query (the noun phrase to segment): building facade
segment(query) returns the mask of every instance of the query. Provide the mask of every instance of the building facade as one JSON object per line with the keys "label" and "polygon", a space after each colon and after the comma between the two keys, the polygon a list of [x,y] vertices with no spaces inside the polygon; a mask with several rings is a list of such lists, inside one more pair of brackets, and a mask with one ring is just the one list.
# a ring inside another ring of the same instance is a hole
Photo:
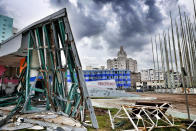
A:
{"label": "building facade", "polygon": [[105,70],[105,66],[96,67],[92,66],[86,66],[86,70]]}
{"label": "building facade", "polygon": [[179,73],[176,72],[172,73],[172,71],[170,71],[169,76],[169,82],[168,79],[167,73],[164,73],[161,71],[156,70],[152,69],[147,69],[145,70],[141,70],[141,81],[144,82],[148,82],[148,86],[152,85],[150,86],[154,87],[156,84],[156,86],[170,88],[175,88],[180,86],[181,80]]}
{"label": "building facade", "polygon": [[161,87],[159,88],[165,87],[165,76],[163,72],[157,70],[151,69],[144,69],[146,70],[141,70],[141,82],[147,82],[147,87],[150,88],[157,88]]}
{"label": "building facade", "polygon": [[127,55],[123,48],[123,46],[121,46],[120,49],[120,51],[118,51],[117,56],[117,58],[112,59],[108,59],[107,62],[107,69],[111,70],[112,69],[128,70],[130,70],[132,72],[137,72],[137,61],[131,58],[127,58]]}
{"label": "building facade", "polygon": [[182,82],[181,77],[181,75],[179,73],[175,72],[172,73],[172,71],[170,71],[169,80],[166,72],[165,76],[166,84],[165,82],[166,86],[166,87],[171,88],[175,88],[180,87]]}
{"label": "building facade", "polygon": [[1,15],[0,16],[0,43],[7,39],[13,35],[13,19],[9,17]]}
{"label": "building facade", "polygon": [[[91,81],[105,80],[109,80],[114,79],[116,83],[117,88],[119,89],[123,89],[130,88],[131,86],[131,82],[130,73],[132,73],[128,70],[83,70],[85,79],[86,82]],[[69,73],[68,74],[68,82],[70,82],[71,81]]]}
{"label": "building facade", "polygon": [[131,73],[131,87],[136,88],[136,84],[137,82],[141,82],[141,73],[139,72],[137,73]]}
{"label": "building facade", "polygon": [[156,70],[152,69],[144,69],[146,70],[141,70],[141,81],[145,82],[150,81],[164,80],[165,78],[164,77],[164,73],[161,71]]}

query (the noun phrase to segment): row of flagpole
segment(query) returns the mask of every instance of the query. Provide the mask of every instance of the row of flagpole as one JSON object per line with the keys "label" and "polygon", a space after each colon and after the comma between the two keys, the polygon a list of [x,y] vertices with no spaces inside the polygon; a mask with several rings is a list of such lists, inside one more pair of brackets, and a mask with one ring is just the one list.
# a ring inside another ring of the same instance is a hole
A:
{"label": "row of flagpole", "polygon": [[[190,118],[188,103],[187,89],[190,88],[196,88],[196,33],[196,14],[195,1],[193,0],[194,10],[194,18],[192,21],[190,18],[185,12],[182,14],[180,7],[181,6],[178,6],[179,16],[179,18],[173,20],[171,10],[170,13],[170,27],[167,31],[163,31],[163,33],[158,35],[159,39],[157,44],[157,37],[156,35],[154,39],[152,38],[151,37],[152,51],[153,56],[154,72],[154,76],[156,76],[156,70],[158,70],[158,82],[160,86],[160,72],[163,72],[165,80],[164,87],[165,88],[170,89],[173,94],[174,89],[177,88],[182,87],[183,90],[185,94],[186,100],[187,105],[186,103],[187,108],[188,118]],[[159,54],[160,54],[161,61],[160,59],[161,64],[161,68],[160,69],[159,62]],[[179,80],[175,80],[175,77],[179,78],[177,79]],[[155,45],[156,48],[154,48],[154,43]],[[159,51],[158,48],[158,44],[159,46]],[[156,54],[154,53],[156,50]],[[157,58],[155,61],[155,57]]]}
{"label": "row of flagpole", "polygon": [[[176,19],[174,23],[172,18],[171,11],[170,13],[171,27],[166,32],[164,31],[161,36],[161,34],[157,35],[159,36],[158,43],[157,42],[157,36],[155,36],[155,40],[151,39],[153,56],[154,70],[158,70],[158,80],[160,83],[160,77],[159,75],[160,69],[164,74],[165,72],[166,80],[165,88],[170,88],[170,89],[174,88],[179,87],[182,85],[185,85],[190,88],[195,88],[196,86],[196,52],[195,54],[196,46],[196,34],[195,36],[196,30],[196,16],[193,21],[192,23],[190,19],[186,14],[184,11],[184,17],[183,17],[179,6],[179,14],[180,18],[178,23]],[[181,81],[175,81],[174,79],[174,75],[175,73],[178,78],[181,78]],[[160,68],[159,61],[159,53],[161,57],[161,66]],[[158,52],[158,45],[160,50]],[[194,7],[194,12],[195,10],[195,5]],[[155,43],[155,48],[154,46]]]}

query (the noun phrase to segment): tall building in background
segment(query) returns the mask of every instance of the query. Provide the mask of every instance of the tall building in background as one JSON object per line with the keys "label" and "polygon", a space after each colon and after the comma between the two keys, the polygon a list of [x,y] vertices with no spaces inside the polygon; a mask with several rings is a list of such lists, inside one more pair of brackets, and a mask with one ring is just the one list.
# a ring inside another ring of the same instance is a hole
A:
{"label": "tall building in background", "polygon": [[6,16],[0,15],[0,43],[7,39],[13,35],[13,18],[8,17]]}
{"label": "tall building in background", "polygon": [[137,61],[131,58],[127,58],[127,55],[123,48],[123,46],[121,46],[120,49],[120,51],[118,51],[117,56],[117,58],[112,59],[108,59],[107,62],[107,69],[115,69],[126,70],[130,70],[132,72],[137,72]]}

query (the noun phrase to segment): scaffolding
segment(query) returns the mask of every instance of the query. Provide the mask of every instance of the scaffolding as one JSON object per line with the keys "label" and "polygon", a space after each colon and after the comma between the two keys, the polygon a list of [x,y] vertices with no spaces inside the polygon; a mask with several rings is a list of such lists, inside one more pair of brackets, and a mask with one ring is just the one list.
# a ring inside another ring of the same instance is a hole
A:
{"label": "scaffolding", "polygon": [[[43,111],[43,106],[45,110],[51,110],[56,112],[61,111],[65,113],[69,116],[79,120],[84,123],[85,119],[85,111],[89,110],[91,120],[93,128],[98,128],[98,125],[92,104],[88,94],[80,61],[71,29],[65,8],[59,11],[39,21],[32,24],[4,43],[4,45],[8,44],[13,41],[17,42],[17,38],[19,38],[21,42],[21,47],[14,53],[15,57],[17,53],[20,54],[21,50],[26,50],[26,67],[22,71],[19,77],[19,83],[17,87],[18,93],[18,102],[16,106],[10,113],[7,117],[0,122],[0,126],[4,125],[12,116],[20,112],[26,113],[39,112]],[[40,102],[39,99],[35,102],[34,98],[36,93],[41,93],[43,99],[45,97],[44,102]],[[71,87],[68,86],[67,81],[67,72],[71,73],[70,74],[71,80]],[[41,81],[41,88],[37,88],[36,85],[37,81]],[[23,55],[19,56],[21,58],[25,56],[25,52]]]}
{"label": "scaffolding", "polygon": [[173,108],[172,107],[170,104],[166,103],[152,103],[149,105],[148,106],[146,102],[145,105],[122,105],[118,112],[112,116],[110,110],[108,110],[108,112],[111,124],[112,129],[114,129],[120,125],[122,125],[119,121],[124,119],[128,119],[128,122],[129,120],[131,126],[128,126],[131,128],[132,126],[132,129],[137,131],[142,130],[146,130],[150,131],[156,128],[162,128],[175,127],[180,126],[175,124],[174,119],[173,117],[170,117],[166,115],[166,112],[169,107]]}

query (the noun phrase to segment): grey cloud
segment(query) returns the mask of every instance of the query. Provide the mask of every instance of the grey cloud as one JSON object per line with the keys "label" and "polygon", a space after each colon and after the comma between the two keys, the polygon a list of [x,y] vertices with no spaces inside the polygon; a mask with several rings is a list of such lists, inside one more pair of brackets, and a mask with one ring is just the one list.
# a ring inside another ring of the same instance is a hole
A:
{"label": "grey cloud", "polygon": [[5,6],[1,0],[0,5],[0,14],[2,15],[6,15],[7,13]]}
{"label": "grey cloud", "polygon": [[84,3],[82,3],[78,2],[78,9],[76,9],[76,7],[67,0],[51,0],[51,4],[52,4],[56,6],[62,7],[66,7],[69,14],[68,15],[70,19],[73,30],[75,35],[78,40],[86,36],[89,37],[96,35],[97,35],[101,32],[103,32],[105,27],[104,20],[102,19],[96,18],[96,15],[98,15],[96,11],[96,7],[97,9],[98,7],[92,5],[88,7],[90,11],[91,15],[87,15],[84,13],[85,11]]}
{"label": "grey cloud", "polygon": [[[157,1],[158,0],[144,0],[140,1],[136,0],[108,0],[78,1],[78,6],[77,8],[67,0],[66,1],[62,0],[51,0],[51,4],[61,7],[66,6],[68,10],[73,31],[79,41],[82,37],[90,37],[101,36],[106,42],[111,50],[118,48],[121,44],[131,52],[142,50],[145,44],[149,43],[149,36],[154,34],[157,29],[163,26],[162,22],[164,18],[160,11],[160,7],[157,6],[156,2],[162,2],[161,0]],[[118,33],[111,33],[109,29],[105,26],[110,20],[104,17],[103,18],[103,14],[99,14],[99,12],[106,4],[111,4],[112,12],[108,13],[116,13],[117,17],[116,21],[118,26],[120,27]],[[142,7],[141,2],[149,9],[144,12]],[[173,5],[177,4],[178,0],[173,0],[175,1],[169,3]],[[92,48],[98,48],[93,46],[94,42],[92,41]],[[89,15],[85,14],[86,10]],[[97,45],[101,46],[98,42]]]}
{"label": "grey cloud", "polygon": [[[156,30],[157,26],[161,26],[163,18],[159,8],[155,5],[155,0],[148,0],[144,1],[144,4],[149,8],[147,12],[142,12],[142,7],[139,1],[137,0],[125,0],[121,1],[117,0],[97,0],[99,1],[93,0],[99,4],[103,5],[107,3],[111,3],[113,11],[116,13],[118,18],[119,18],[120,32],[115,38],[115,39],[110,37],[110,34],[107,35],[106,38],[111,48],[118,48],[121,44],[123,45],[130,50],[133,51],[141,50],[142,46],[148,43],[146,36],[147,35],[152,33]],[[140,35],[140,38],[135,36]]]}
{"label": "grey cloud", "polygon": [[55,6],[65,6],[68,2],[69,4],[69,0],[50,0],[51,4]]}

